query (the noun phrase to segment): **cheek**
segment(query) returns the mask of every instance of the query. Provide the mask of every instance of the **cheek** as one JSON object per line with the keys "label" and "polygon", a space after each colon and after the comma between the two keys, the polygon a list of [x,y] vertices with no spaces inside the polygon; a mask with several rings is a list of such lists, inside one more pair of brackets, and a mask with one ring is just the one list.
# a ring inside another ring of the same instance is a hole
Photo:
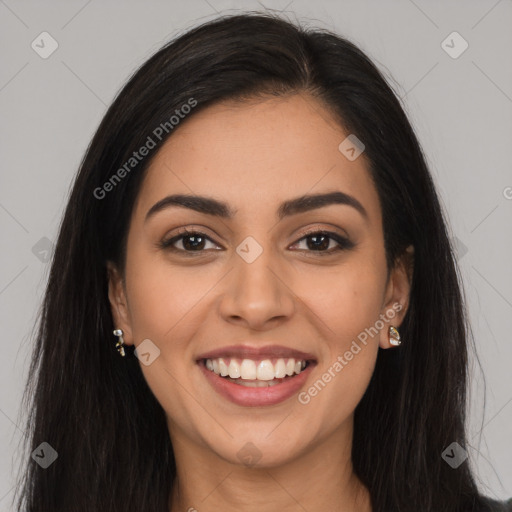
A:
{"label": "cheek", "polygon": [[374,263],[369,263],[345,267],[322,277],[317,273],[315,279],[304,279],[304,283],[300,296],[307,305],[306,311],[311,310],[314,314],[312,316],[326,343],[321,364],[318,369],[316,384],[308,390],[306,400],[315,398],[316,406],[334,408],[338,412],[332,416],[334,422],[348,415],[357,405],[366,390],[375,366],[379,343],[379,331],[382,322],[377,323],[380,315],[385,282],[385,276]]}
{"label": "cheek", "polygon": [[140,364],[142,373],[152,392],[165,411],[174,411],[173,418],[192,435],[196,431],[198,418],[203,418],[204,412],[200,403],[190,399],[190,394],[185,390],[191,387],[185,383],[192,378],[197,378],[197,369],[192,356],[193,345],[189,342],[202,324],[202,315],[201,301],[213,285],[204,273],[200,274],[192,268],[174,268],[167,262],[158,261],[154,256],[141,255],[133,251],[131,261],[126,263],[127,289],[132,329],[136,346],[144,339],[152,340],[160,351],[158,357],[149,365]]}
{"label": "cheek", "polygon": [[327,435],[337,429],[351,417],[367,389],[374,370],[378,348],[377,346],[369,344],[365,346],[360,343],[359,347],[346,348],[348,350],[338,352],[330,361],[317,370],[316,374],[309,387],[305,388],[298,396],[299,402],[303,408],[301,413],[308,417],[308,428],[317,436]]}
{"label": "cheek", "polygon": [[359,334],[375,325],[381,311],[385,276],[375,266],[349,265],[332,272],[317,273],[307,277],[301,277],[297,282],[295,290],[300,298],[316,315],[323,325],[322,331],[330,342],[331,347],[337,352],[346,350],[352,340],[357,338]]}
{"label": "cheek", "polygon": [[322,289],[328,285],[317,281],[317,293],[311,292],[308,297],[308,305],[317,315],[316,323],[324,336],[325,348],[322,360],[315,372],[315,377],[312,381],[310,387],[305,389],[299,398],[310,418],[310,427],[314,431],[327,433],[336,428],[352,414],[365,393],[374,370],[379,346],[379,330],[375,326],[379,319],[382,294],[382,279],[378,273],[367,271],[363,273],[347,271],[329,279],[329,294]]}
{"label": "cheek", "polygon": [[207,274],[203,271],[199,273],[194,267],[174,267],[158,258],[135,254],[130,267],[127,263],[127,292],[130,300],[129,304],[132,327],[136,341],[145,337],[158,339],[163,344],[167,345],[169,340],[176,339],[175,333],[187,325],[194,326],[196,322],[182,321],[192,318],[203,297],[212,286]]}

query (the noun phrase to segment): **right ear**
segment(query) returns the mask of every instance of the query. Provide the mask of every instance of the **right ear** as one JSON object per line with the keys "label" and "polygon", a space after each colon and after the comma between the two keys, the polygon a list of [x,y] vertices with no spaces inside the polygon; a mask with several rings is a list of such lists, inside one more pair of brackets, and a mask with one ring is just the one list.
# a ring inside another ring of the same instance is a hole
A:
{"label": "right ear", "polygon": [[110,260],[107,264],[108,290],[108,295],[111,307],[111,311],[113,319],[114,328],[123,330],[123,339],[126,345],[131,345],[133,342],[132,328],[123,277],[115,265]]}

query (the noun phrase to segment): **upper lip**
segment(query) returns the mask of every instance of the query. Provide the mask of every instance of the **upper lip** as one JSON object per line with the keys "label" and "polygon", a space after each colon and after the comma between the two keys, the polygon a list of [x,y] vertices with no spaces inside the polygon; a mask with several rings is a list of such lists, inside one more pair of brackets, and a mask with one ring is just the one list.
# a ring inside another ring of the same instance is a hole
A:
{"label": "upper lip", "polygon": [[197,357],[197,360],[210,359],[214,359],[224,357],[231,357],[243,359],[288,358],[293,358],[297,360],[316,360],[315,356],[292,348],[279,345],[268,345],[259,347],[255,347],[248,345],[232,345],[216,349],[202,354]]}

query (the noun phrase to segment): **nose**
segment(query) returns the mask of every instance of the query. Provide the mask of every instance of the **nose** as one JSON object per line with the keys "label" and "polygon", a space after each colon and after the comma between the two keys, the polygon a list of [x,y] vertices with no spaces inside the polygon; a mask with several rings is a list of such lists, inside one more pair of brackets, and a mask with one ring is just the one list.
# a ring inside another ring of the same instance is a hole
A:
{"label": "nose", "polygon": [[227,322],[234,323],[255,330],[265,330],[269,328],[275,328],[277,324],[287,322],[292,316],[295,309],[294,293],[286,282],[285,274],[279,270],[270,256],[270,251],[263,251],[258,258],[250,263],[237,255],[234,259],[234,267],[225,280],[223,297],[220,303],[220,313]]}

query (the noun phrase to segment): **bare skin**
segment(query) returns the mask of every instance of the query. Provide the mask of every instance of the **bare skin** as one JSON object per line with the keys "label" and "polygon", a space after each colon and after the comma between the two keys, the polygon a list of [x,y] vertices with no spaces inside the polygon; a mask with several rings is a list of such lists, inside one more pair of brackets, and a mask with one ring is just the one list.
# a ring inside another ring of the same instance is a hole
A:
{"label": "bare skin", "polygon": [[[353,472],[351,457],[354,411],[369,384],[379,348],[397,350],[389,343],[388,326],[399,327],[407,309],[411,282],[405,265],[400,264],[387,275],[381,212],[377,192],[371,180],[364,155],[351,162],[337,147],[348,136],[316,99],[306,94],[241,103],[223,102],[188,117],[160,149],[146,175],[130,220],[125,273],[109,265],[109,294],[115,326],[123,330],[125,343],[137,345],[149,338],[161,352],[150,366],[140,365],[147,382],[166,413],[177,466],[177,479],[169,504],[169,511],[309,511],[371,512],[369,492]],[[218,394],[204,376],[196,361],[199,353],[243,342],[257,347],[276,343],[314,354],[317,362],[303,389],[307,391],[331,367],[331,381],[305,404],[295,396],[272,406],[248,407],[235,404]],[[340,191],[355,197],[368,213],[366,217],[349,204],[332,204],[279,219],[276,212],[282,202],[302,195]],[[144,220],[151,207],[166,196],[177,193],[214,197],[237,211],[231,220],[177,206],[166,207]],[[333,364],[349,350],[358,335],[384,316],[388,321],[337,373],[332,371]],[[315,230],[327,230],[353,241],[354,247],[333,252],[340,244],[328,237],[323,248],[307,242]],[[179,228],[203,233],[203,245],[194,250],[189,235],[174,242],[175,251],[161,248],[158,244],[179,235]],[[264,251],[249,264],[235,250],[250,235]],[[262,456],[254,466],[245,465],[238,453],[250,441]]]}

